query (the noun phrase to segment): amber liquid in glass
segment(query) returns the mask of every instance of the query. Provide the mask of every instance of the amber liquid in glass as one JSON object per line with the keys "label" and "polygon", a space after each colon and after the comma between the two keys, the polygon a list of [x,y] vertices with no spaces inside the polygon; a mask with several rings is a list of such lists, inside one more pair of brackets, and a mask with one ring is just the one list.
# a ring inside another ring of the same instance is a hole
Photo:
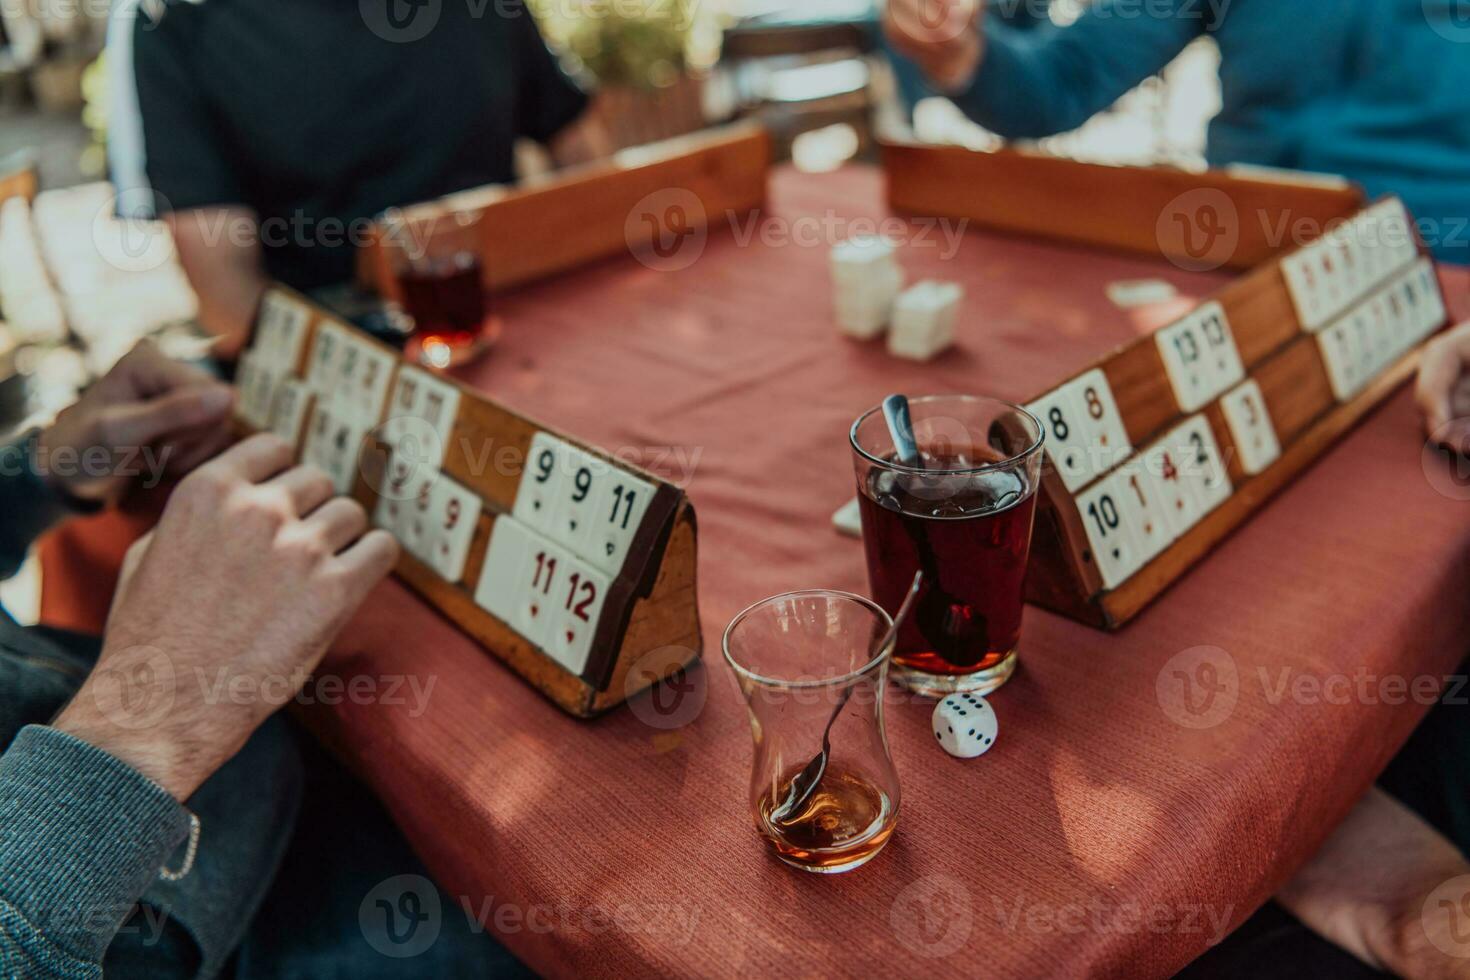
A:
{"label": "amber liquid in glass", "polygon": [[770,816],[785,800],[791,781],[804,767],[796,767],[781,779],[775,794],[762,796],[757,807],[760,832],[769,839],[784,860],[817,868],[853,865],[869,858],[884,846],[896,826],[896,813],[887,795],[869,780],[848,770],[830,765],[803,809],[787,822],[777,823]]}
{"label": "amber liquid in glass", "polygon": [[423,352],[430,361],[446,360],[446,364],[455,362],[459,353],[474,350],[482,343],[487,327],[488,301],[482,278],[482,265],[478,258],[467,258],[404,272],[399,278],[404,308],[416,323],[410,346]]}
{"label": "amber liquid in glass", "polygon": [[[901,630],[893,659],[901,666],[937,675],[963,675],[991,669],[1017,648],[1021,627],[1025,578],[1037,494],[1015,472],[979,473],[969,478],[945,478],[946,492],[941,498],[918,477],[874,468],[859,495],[866,555],[873,599],[894,615],[920,569],[926,576],[912,616]],[[978,463],[940,459],[929,464],[937,469]]]}

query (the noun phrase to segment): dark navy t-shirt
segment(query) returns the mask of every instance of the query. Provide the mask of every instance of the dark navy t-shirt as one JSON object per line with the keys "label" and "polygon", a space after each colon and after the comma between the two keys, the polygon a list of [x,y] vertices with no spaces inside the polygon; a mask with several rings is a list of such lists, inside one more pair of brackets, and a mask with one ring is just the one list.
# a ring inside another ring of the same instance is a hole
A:
{"label": "dark navy t-shirt", "polygon": [[544,142],[583,111],[587,98],[549,52],[523,0],[203,0],[143,5],[131,28],[131,58],[141,124],[142,164],[154,213],[217,205],[247,205],[261,217],[261,239],[270,275],[304,290],[344,280],[353,274],[351,236],[384,209],[513,178],[513,147],[517,136]]}

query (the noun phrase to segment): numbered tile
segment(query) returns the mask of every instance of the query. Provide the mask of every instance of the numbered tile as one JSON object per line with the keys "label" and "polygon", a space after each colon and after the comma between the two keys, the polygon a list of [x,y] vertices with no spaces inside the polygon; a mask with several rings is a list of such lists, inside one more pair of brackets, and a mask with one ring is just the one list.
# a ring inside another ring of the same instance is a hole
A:
{"label": "numbered tile", "polygon": [[240,357],[237,369],[236,384],[238,395],[236,413],[242,420],[255,429],[267,429],[270,424],[270,410],[277,381],[277,377],[270,363],[255,352],[247,352]]}
{"label": "numbered tile", "polygon": [[459,406],[460,393],[458,388],[420,368],[405,365],[399,367],[383,430],[385,439],[393,445],[415,453],[436,467],[442,467],[452,439]]}
{"label": "numbered tile", "polygon": [[1206,341],[1205,356],[1210,376],[1210,400],[1237,384],[1245,378],[1245,369],[1223,307],[1217,302],[1208,302],[1193,314]]}
{"label": "numbered tile", "polygon": [[391,532],[402,544],[406,509],[413,491],[410,485],[417,468],[403,456],[390,450],[374,515],[375,526]]}
{"label": "numbered tile", "polygon": [[1214,368],[1207,354],[1207,343],[1200,319],[1193,314],[1157,332],[1156,341],[1173,391],[1182,410],[1188,412],[1196,410],[1209,402],[1215,393]]}
{"label": "numbered tile", "polygon": [[1249,476],[1263,472],[1280,457],[1281,448],[1262,393],[1256,381],[1249,380],[1222,398],[1221,405],[1242,468]]}
{"label": "numbered tile", "polygon": [[1156,481],[1149,476],[1144,459],[1136,458],[1120,468],[1116,476],[1118,501],[1123,508],[1123,520],[1130,531],[1137,547],[1140,565],[1145,564],[1164,550],[1176,538],[1165,511],[1164,496]]}
{"label": "numbered tile", "polygon": [[410,495],[400,503],[399,516],[399,539],[405,550],[426,564],[431,564],[437,519],[433,509],[435,487],[441,476],[437,471],[417,466],[406,484]]}
{"label": "numbered tile", "polygon": [[1385,341],[1381,348],[1376,332],[1372,328],[1371,319],[1362,311],[1355,311],[1344,318],[1342,322],[1353,339],[1353,345],[1357,353],[1358,375],[1365,383],[1376,375],[1386,364],[1385,354],[1386,342],[1391,335],[1390,331],[1384,331]]}
{"label": "numbered tile", "polygon": [[520,577],[517,611],[517,629],[527,640],[549,652],[548,645],[555,629],[564,620],[560,606],[565,600],[570,577],[583,567],[571,553],[539,535],[533,534]]}
{"label": "numbered tile", "polygon": [[1193,527],[1203,515],[1202,502],[1191,486],[1185,472],[1191,458],[1190,447],[1179,445],[1175,440],[1176,433],[1171,433],[1144,454],[1144,470],[1155,491],[1155,496],[1161,501],[1164,518],[1168,522],[1172,537],[1180,537]]}
{"label": "numbered tile", "polygon": [[554,540],[583,555],[593,551],[594,529],[600,515],[599,503],[605,486],[611,482],[614,470],[606,461],[576,447],[568,447],[567,470],[553,514],[549,533]]}
{"label": "numbered tile", "polygon": [[328,449],[334,425],[330,407],[326,402],[316,399],[311,409],[302,451],[302,462],[316,466],[326,473],[329,463],[329,454]]}
{"label": "numbered tile", "polygon": [[1359,358],[1351,332],[1344,322],[1339,322],[1317,336],[1319,348],[1335,398],[1341,403],[1350,399],[1360,387]]}
{"label": "numbered tile", "polygon": [[1347,225],[1329,237],[1330,246],[1336,258],[1344,291],[1342,308],[1348,308],[1368,293],[1374,285],[1371,273],[1367,266],[1367,259],[1362,253],[1362,239],[1356,234],[1352,225]]}
{"label": "numbered tile", "polygon": [[475,603],[519,633],[521,625],[519,621],[521,596],[525,589],[523,574],[533,539],[532,533],[517,521],[509,517],[502,516],[494,521],[484,564],[476,588]]}
{"label": "numbered tile", "polygon": [[1125,512],[1120,485],[1116,474],[1104,479],[1078,497],[1077,504],[1082,516],[1093,554],[1097,561],[1106,588],[1116,588],[1133,575],[1143,564],[1138,545],[1134,540],[1124,516]]}
{"label": "numbered tile", "polygon": [[321,400],[330,401],[335,397],[337,382],[342,372],[342,359],[347,348],[345,329],[339,324],[328,321],[321,324],[315,334],[306,375],[307,384]]}
{"label": "numbered tile", "polygon": [[294,447],[301,448],[313,396],[303,381],[287,377],[277,387],[270,414],[270,430]]}
{"label": "numbered tile", "polygon": [[1444,324],[1447,314],[1438,278],[1433,264],[1428,258],[1423,258],[1417,263],[1411,276],[1416,286],[1416,291],[1421,300],[1415,325],[1414,338],[1416,342],[1428,336]]}
{"label": "numbered tile", "polygon": [[294,372],[300,363],[307,336],[307,331],[311,318],[311,310],[306,304],[281,292],[271,290],[262,301],[261,328],[257,344],[273,362],[289,372]]}
{"label": "numbered tile", "polygon": [[1310,332],[1316,332],[1330,320],[1327,299],[1326,285],[1322,278],[1318,253],[1321,248],[1320,243],[1315,242],[1282,259],[1281,270],[1285,279],[1302,328]]}
{"label": "numbered tile", "polygon": [[1324,316],[1329,320],[1340,314],[1351,303],[1351,292],[1342,263],[1337,243],[1333,238],[1328,237],[1321,240],[1311,253],[1316,264],[1316,275],[1321,284],[1321,299]]}
{"label": "numbered tile", "polygon": [[559,587],[566,599],[558,607],[544,647],[547,652],[573,674],[580,675],[585,669],[610,583],[608,576],[575,559],[568,566],[568,572]]}
{"label": "numbered tile", "polygon": [[1396,270],[1412,262],[1419,256],[1418,241],[1414,226],[1405,206],[1401,200],[1395,198],[1383,202],[1377,206],[1381,214],[1381,219],[1392,270]]}
{"label": "numbered tile", "polygon": [[1176,441],[1185,457],[1183,461],[1183,475],[1186,483],[1195,496],[1200,506],[1201,516],[1214,510],[1232,496],[1233,488],[1211,426],[1206,416],[1199,415],[1185,421],[1175,431]]}
{"label": "numbered tile", "polygon": [[356,372],[342,390],[351,404],[354,416],[366,425],[369,430],[376,428],[382,420],[397,360],[393,354],[361,338],[353,338],[358,355]]}
{"label": "numbered tile", "polygon": [[620,572],[655,492],[654,485],[631,474],[615,469],[603,483],[603,493],[598,505],[590,558],[601,570],[615,576]]}
{"label": "numbered tile", "polygon": [[544,432],[538,432],[533,438],[514,504],[514,516],[529,528],[543,531],[551,529],[570,459],[571,448],[561,440]]}
{"label": "numbered tile", "polygon": [[331,478],[336,493],[345,495],[352,491],[357,476],[359,451],[366,432],[349,419],[345,419],[336,414],[330,406],[319,400],[313,404],[302,451],[302,462],[317,466]]}
{"label": "numbered tile", "polygon": [[1044,451],[1069,491],[1076,491],[1086,484],[1096,471],[1088,455],[1088,427],[1084,421],[1084,411],[1074,395],[1075,387],[1070,384],[1058,389],[1030,404],[1026,407],[1041,423],[1045,431]]}
{"label": "numbered tile", "polygon": [[430,514],[433,521],[429,564],[442,579],[457,584],[463,577],[465,564],[482,509],[482,501],[477,495],[441,473],[432,488]]}
{"label": "numbered tile", "polygon": [[1094,369],[1081,376],[1069,385],[1082,416],[1087,460],[1092,470],[1099,474],[1113,469],[1131,454],[1132,446],[1105,373],[1100,369]]}

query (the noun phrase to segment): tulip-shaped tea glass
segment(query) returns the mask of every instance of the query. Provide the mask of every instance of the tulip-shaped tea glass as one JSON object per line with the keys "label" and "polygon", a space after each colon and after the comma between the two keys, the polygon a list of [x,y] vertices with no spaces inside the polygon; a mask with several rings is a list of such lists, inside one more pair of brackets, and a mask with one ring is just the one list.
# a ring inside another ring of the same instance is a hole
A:
{"label": "tulip-shaped tea glass", "polygon": [[[749,797],[757,829],[773,846],[781,860],[800,869],[822,873],[844,872],[868,862],[886,843],[894,830],[899,802],[899,785],[886,740],[882,700],[889,658],[878,648],[892,621],[880,606],[859,596],[838,592],[806,591],[773,597],[751,606],[735,617],[724,634],[723,649],[747,702],[755,747]],[[819,752],[830,720],[828,763],[819,782],[803,806],[782,813],[793,780]]]}
{"label": "tulip-shaped tea glass", "polygon": [[989,398],[951,395],[909,399],[913,436],[920,458],[903,464],[880,407],[863,414],[852,426],[851,437],[869,578],[873,596],[886,610],[897,611],[918,569],[925,577],[912,617],[902,627],[893,659],[895,682],[933,698],[960,691],[987,693],[1001,686],[1015,671],[1022,618],[1025,580],[1042,459],[1043,430],[1035,418],[1019,406]]}

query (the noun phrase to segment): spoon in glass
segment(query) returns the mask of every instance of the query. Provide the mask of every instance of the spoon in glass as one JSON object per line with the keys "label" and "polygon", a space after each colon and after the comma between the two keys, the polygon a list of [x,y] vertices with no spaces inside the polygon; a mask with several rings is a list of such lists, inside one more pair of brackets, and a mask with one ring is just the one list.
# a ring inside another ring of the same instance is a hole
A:
{"label": "spoon in glass", "polygon": [[[830,733],[835,722],[848,701],[857,684],[853,682],[844,690],[823,732],[821,751],[791,780],[785,800],[771,813],[771,821],[785,825],[795,813],[800,812],[817,788],[826,770],[830,753]],[[900,630],[909,615],[923,580],[923,571],[917,571],[911,587],[891,625],[875,649],[874,659],[890,656]]]}

